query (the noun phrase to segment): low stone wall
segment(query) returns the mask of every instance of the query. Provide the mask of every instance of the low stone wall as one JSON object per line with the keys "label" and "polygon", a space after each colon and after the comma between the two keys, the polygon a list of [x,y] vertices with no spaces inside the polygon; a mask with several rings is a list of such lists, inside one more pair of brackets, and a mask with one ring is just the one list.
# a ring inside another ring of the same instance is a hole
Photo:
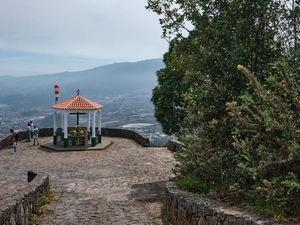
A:
{"label": "low stone wall", "polygon": [[[3,225],[16,225],[14,224],[23,225],[27,225],[29,216],[34,210],[36,200],[42,195],[49,186],[49,176],[43,176],[37,175],[23,190],[18,192],[19,194],[13,198],[8,199],[11,202],[5,202],[1,204],[1,209],[5,208],[0,213],[0,224]],[[5,207],[2,207],[2,204],[5,204]]]}
{"label": "low stone wall", "polygon": [[141,134],[135,131],[123,129],[115,128],[103,128],[102,127],[101,132],[103,136],[116,137],[125,138],[133,140],[139,144],[144,147],[150,147],[150,139]]}
{"label": "low stone wall", "polygon": [[173,152],[181,151],[180,150],[180,142],[175,140],[169,140],[167,144],[166,145],[167,149]]}
{"label": "low stone wall", "polygon": [[[150,142],[149,138],[135,131],[123,129],[115,128],[102,128],[100,133],[104,136],[125,138],[133,140],[139,144],[144,147],[150,147]],[[46,137],[53,136],[53,128],[39,128],[39,137]],[[8,137],[10,137],[10,134],[6,135],[0,139],[0,149],[5,148],[9,145]],[[19,131],[18,133],[19,137],[19,141],[22,141],[27,139],[27,131],[23,130],[25,131]],[[58,138],[61,133],[61,128],[57,128],[57,132]],[[97,133],[98,129],[96,129]]]}
{"label": "low stone wall", "polygon": [[173,182],[168,182],[166,189],[166,193],[164,205],[164,210],[165,210],[168,222],[173,225],[215,225],[219,224],[228,225],[273,225],[286,224],[284,223],[278,223],[270,219],[253,215],[247,212],[240,211],[237,209],[222,204],[209,199],[200,198],[198,195],[189,192],[185,192],[181,190],[176,187]]}
{"label": "low stone wall", "polygon": [[[117,128],[101,128],[101,133],[103,136],[114,137],[125,138],[133,140],[139,144],[144,147],[150,147],[150,142],[149,138],[135,131]],[[45,129],[40,129],[40,133],[39,134],[41,137],[46,136],[52,136],[53,134],[53,129],[47,128],[43,128]],[[62,134],[61,133],[61,129],[58,129],[57,134],[58,135]],[[69,127],[69,129],[73,129],[76,127]],[[96,133],[98,132],[98,128],[96,128]],[[90,132],[92,132],[92,128],[91,127]]]}

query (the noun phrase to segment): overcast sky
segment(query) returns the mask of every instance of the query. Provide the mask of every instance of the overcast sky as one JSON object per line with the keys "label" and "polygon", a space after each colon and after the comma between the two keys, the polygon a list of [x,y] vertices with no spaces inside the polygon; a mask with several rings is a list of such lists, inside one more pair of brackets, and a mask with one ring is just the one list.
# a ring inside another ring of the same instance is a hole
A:
{"label": "overcast sky", "polygon": [[161,28],[156,14],[145,9],[148,0],[0,0],[0,75],[6,75],[21,76],[45,74],[68,71],[78,71],[118,62],[133,62],[148,59],[161,58],[168,49],[168,43],[161,36]]}

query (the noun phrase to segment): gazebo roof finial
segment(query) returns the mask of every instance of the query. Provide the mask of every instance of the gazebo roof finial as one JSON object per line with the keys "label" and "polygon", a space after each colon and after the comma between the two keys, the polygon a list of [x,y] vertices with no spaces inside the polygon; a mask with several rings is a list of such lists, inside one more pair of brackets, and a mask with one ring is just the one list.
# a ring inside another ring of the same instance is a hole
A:
{"label": "gazebo roof finial", "polygon": [[79,96],[80,90],[78,89],[75,91],[77,92],[77,96]]}

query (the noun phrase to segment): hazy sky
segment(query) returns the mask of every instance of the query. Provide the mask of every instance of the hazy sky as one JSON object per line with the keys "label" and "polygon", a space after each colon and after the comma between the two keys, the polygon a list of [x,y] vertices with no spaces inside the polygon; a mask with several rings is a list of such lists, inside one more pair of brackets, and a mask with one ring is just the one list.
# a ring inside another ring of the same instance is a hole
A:
{"label": "hazy sky", "polygon": [[68,71],[77,71],[118,62],[133,62],[148,59],[161,58],[168,49],[168,43],[161,36],[161,30],[157,15],[145,9],[148,0],[0,0],[0,75],[12,75],[17,76],[34,75]]}

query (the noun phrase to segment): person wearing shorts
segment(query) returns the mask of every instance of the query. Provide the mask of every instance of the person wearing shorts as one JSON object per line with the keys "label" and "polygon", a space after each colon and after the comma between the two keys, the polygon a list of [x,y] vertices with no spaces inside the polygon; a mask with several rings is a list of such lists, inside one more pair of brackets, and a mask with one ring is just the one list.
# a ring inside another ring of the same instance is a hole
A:
{"label": "person wearing shorts", "polygon": [[32,145],[39,145],[38,137],[39,129],[35,126],[34,125],[33,134],[33,138],[34,144]]}

